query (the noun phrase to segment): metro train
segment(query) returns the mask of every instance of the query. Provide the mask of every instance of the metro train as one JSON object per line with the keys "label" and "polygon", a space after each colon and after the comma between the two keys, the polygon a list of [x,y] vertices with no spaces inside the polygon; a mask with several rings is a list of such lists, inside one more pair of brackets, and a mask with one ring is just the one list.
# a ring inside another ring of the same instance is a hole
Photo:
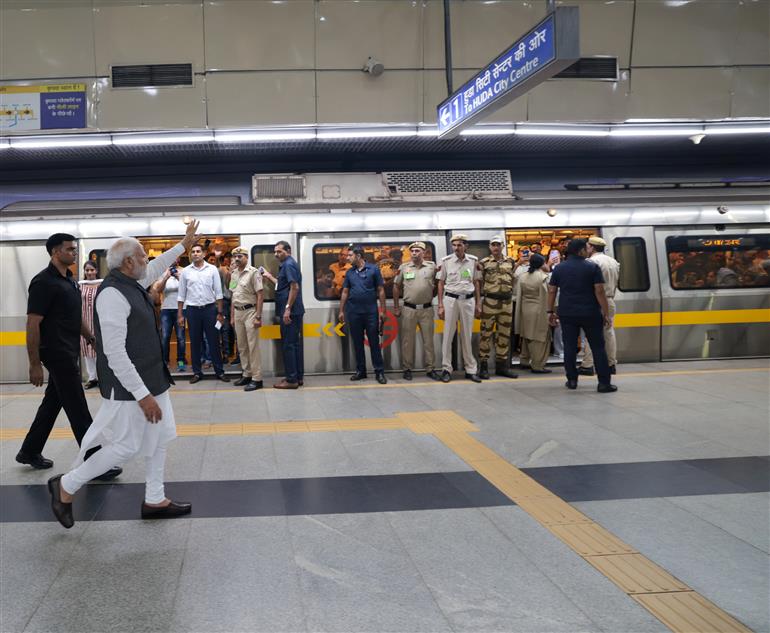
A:
{"label": "metro train", "polygon": [[[288,241],[303,273],[302,291],[305,306],[304,343],[306,373],[319,374],[350,371],[354,363],[352,347],[337,320],[341,249],[352,243],[363,244],[369,257],[380,265],[387,286],[399,261],[408,256],[407,245],[416,240],[427,242],[431,257],[437,260],[451,252],[449,238],[455,231],[469,235],[471,253],[484,257],[491,235],[504,235],[509,256],[516,256],[520,248],[539,242],[545,253],[569,237],[599,235],[607,241],[607,252],[621,263],[616,322],[619,362],[637,362],[769,356],[770,350],[770,210],[768,188],[730,192],[606,192],[542,192],[491,199],[482,195],[420,198],[373,196],[337,201],[261,201],[248,205],[178,201],[100,201],[82,205],[52,202],[5,207],[0,218],[0,277],[2,284],[0,381],[25,381],[28,375],[24,336],[27,290],[31,278],[48,263],[43,241],[57,230],[79,237],[79,274],[86,259],[103,262],[105,251],[118,236],[131,235],[140,239],[151,256],[173,245],[183,235],[185,215],[201,219],[201,231],[222,253],[239,244],[250,249],[252,265],[278,270],[271,250],[278,239]],[[279,335],[270,288],[266,288],[264,323],[261,334],[263,372],[268,376],[282,373]],[[399,370],[398,322],[389,314],[382,340],[386,369]],[[437,321],[436,350],[440,353],[441,322]],[[323,174],[326,183],[335,175]]]}

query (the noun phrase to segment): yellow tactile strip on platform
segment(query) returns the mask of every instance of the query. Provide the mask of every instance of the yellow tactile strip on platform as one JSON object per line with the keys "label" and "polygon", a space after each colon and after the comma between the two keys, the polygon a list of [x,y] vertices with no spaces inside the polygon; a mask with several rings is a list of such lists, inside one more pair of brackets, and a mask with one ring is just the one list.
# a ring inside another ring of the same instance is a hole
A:
{"label": "yellow tactile strip on platform", "polygon": [[[396,414],[394,418],[385,418],[198,424],[178,424],[176,433],[183,437],[200,437],[367,430],[402,429],[416,433],[433,435],[533,518],[676,633],[711,632],[751,632],[744,625],[680,581],[504,459],[486,445],[468,434],[480,429],[453,411],[421,411]],[[0,429],[0,440],[14,440],[24,438],[28,430],[17,428]],[[56,428],[51,433],[51,439],[72,439],[70,428]]]}

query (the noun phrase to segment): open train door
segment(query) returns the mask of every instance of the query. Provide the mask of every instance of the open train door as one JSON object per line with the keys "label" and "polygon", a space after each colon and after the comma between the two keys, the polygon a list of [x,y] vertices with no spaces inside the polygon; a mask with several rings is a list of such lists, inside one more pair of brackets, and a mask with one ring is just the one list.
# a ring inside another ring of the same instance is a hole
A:
{"label": "open train door", "polygon": [[615,298],[616,308],[615,327],[617,340],[618,360],[622,362],[656,362],[661,360],[661,297],[656,252],[655,237],[652,227],[629,227],[603,227],[600,233],[607,243],[606,252],[620,262],[620,276]]}

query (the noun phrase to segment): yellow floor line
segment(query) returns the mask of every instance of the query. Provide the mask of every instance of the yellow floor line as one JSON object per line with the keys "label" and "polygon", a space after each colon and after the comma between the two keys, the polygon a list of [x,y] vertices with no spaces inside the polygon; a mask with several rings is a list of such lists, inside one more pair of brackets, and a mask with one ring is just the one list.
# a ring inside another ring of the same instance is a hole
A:
{"label": "yellow floor line", "polygon": [[[346,389],[394,389],[414,387],[439,387],[476,386],[472,381],[458,378],[449,383],[431,380],[427,381],[390,383],[383,385],[376,383],[349,385],[351,384],[308,386],[302,387],[298,393],[310,391],[322,391]],[[730,373],[770,372],[770,367],[681,370],[618,373],[616,381],[626,378],[654,377]],[[524,371],[515,382],[507,378],[493,378],[484,382],[484,384],[507,385],[513,386],[526,382],[564,381],[564,374],[558,368],[553,375],[539,376],[528,376]],[[174,389],[173,395],[233,394],[243,390],[238,388],[208,389],[197,389],[191,388]],[[19,393],[4,393],[0,384],[0,398],[29,398],[42,399],[42,391]],[[94,398],[100,397],[100,393],[93,391],[88,391],[85,397]],[[265,393],[278,393],[269,386],[265,386]]]}
{"label": "yellow floor line", "polygon": [[[418,434],[431,434],[532,517],[674,632],[713,631],[721,633],[752,633],[745,626],[568,503],[563,500],[468,433],[480,429],[454,412],[433,410],[399,413],[390,418],[196,424],[177,424],[177,435],[184,437],[206,437],[390,429],[406,429]],[[0,429],[0,440],[20,440],[26,435],[26,428]],[[71,439],[72,434],[69,428],[55,428],[50,439]]]}

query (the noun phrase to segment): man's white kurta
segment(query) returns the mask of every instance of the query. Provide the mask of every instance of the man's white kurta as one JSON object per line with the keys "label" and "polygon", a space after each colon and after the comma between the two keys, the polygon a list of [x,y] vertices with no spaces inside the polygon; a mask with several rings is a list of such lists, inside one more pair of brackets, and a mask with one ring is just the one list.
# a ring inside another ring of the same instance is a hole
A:
{"label": "man's white kurta", "polygon": [[[166,444],[176,436],[175,422],[168,390],[155,397],[163,415],[161,421],[156,424],[149,423],[137,402],[150,393],[126,352],[127,320],[131,309],[126,298],[116,288],[105,288],[97,297],[95,309],[98,315],[101,332],[102,347],[110,368],[121,385],[133,395],[136,400],[124,401],[103,398],[101,406],[83,440],[79,454],[73,468],[82,463],[86,450],[99,445],[116,444],[128,452],[147,457],[153,455],[158,447]],[[181,242],[148,264],[145,277],[137,282],[143,289],[155,282],[162,274],[185,251]],[[147,344],[155,344],[151,339]]]}

